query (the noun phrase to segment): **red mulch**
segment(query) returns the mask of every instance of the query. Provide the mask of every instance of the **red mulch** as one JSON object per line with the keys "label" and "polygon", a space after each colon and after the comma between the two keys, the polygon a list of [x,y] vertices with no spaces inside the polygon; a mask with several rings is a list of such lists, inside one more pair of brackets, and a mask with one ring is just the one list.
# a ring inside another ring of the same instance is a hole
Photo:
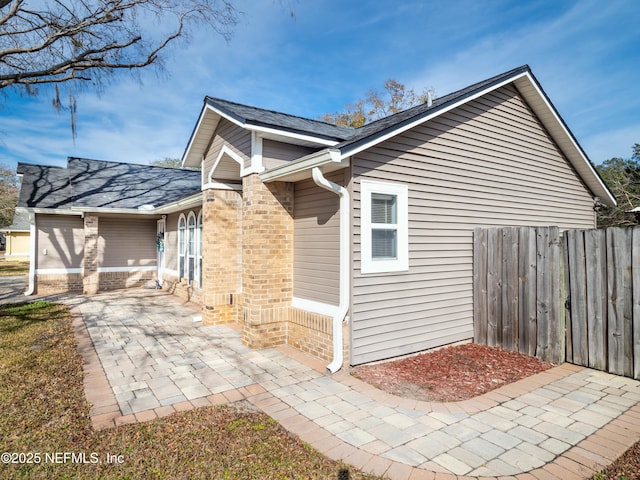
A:
{"label": "red mulch", "polygon": [[445,348],[393,361],[361,366],[353,368],[351,373],[358,378],[389,393],[407,398],[426,401],[444,402],[465,400],[482,394],[504,385],[551,368],[552,364],[524,354],[508,351],[498,347],[490,347],[469,343]]}

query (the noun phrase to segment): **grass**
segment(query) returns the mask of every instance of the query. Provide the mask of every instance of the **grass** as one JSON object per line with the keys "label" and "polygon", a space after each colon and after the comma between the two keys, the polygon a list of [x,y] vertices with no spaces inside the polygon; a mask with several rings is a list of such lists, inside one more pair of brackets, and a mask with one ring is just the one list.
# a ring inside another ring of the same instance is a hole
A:
{"label": "grass", "polygon": [[0,439],[0,452],[14,452],[17,460],[30,460],[35,463],[0,464],[0,479],[133,479],[142,478],[165,479],[332,479],[374,479],[379,477],[370,476],[328,459],[312,448],[291,435],[268,416],[252,409],[248,403],[238,403],[227,406],[203,408],[175,414],[149,422],[96,431],[91,426],[88,404],[83,395],[82,362],[77,352],[67,307],[42,301],[0,307]]}
{"label": "grass", "polygon": [[29,261],[22,261],[8,260],[6,261],[0,261],[0,277],[5,276],[13,276],[24,275],[28,274],[29,270]]}

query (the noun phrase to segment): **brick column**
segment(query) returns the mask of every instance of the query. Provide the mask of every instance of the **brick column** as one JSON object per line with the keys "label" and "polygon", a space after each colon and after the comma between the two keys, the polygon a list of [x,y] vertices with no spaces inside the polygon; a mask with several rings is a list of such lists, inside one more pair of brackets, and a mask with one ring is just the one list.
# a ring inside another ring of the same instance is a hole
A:
{"label": "brick column", "polygon": [[204,191],[203,200],[203,276],[202,299],[203,323],[209,325],[233,322],[237,322],[241,301],[241,266],[242,196],[240,192],[229,190],[211,190]]}
{"label": "brick column", "polygon": [[242,339],[244,344],[254,348],[264,348],[287,343],[287,326],[293,289],[293,184],[282,182],[264,184],[256,173],[243,178],[242,282],[243,294],[243,326]]}
{"label": "brick column", "polygon": [[99,220],[97,215],[87,213],[84,217],[84,233],[83,284],[83,294],[94,294],[98,292],[99,286],[99,277],[98,268],[99,264],[98,253],[98,241],[99,237],[98,232]]}

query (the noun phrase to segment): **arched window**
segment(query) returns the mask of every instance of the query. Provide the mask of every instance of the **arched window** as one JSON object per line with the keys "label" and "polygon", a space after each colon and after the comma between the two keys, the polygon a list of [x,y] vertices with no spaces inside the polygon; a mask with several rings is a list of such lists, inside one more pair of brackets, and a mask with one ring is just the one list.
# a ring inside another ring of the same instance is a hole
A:
{"label": "arched window", "polygon": [[186,219],[184,214],[181,214],[179,218],[178,227],[178,263],[179,279],[185,278],[185,253],[186,231]]}
{"label": "arched window", "polygon": [[195,278],[196,240],[196,218],[194,212],[189,212],[187,224],[188,233],[187,238],[187,268],[186,277],[188,282],[192,282]]}
{"label": "arched window", "polygon": [[198,286],[202,289],[202,261],[203,239],[203,220],[202,211],[200,211],[198,215],[197,222],[197,235],[198,239],[197,244],[197,268],[198,276],[197,274],[198,282]]}

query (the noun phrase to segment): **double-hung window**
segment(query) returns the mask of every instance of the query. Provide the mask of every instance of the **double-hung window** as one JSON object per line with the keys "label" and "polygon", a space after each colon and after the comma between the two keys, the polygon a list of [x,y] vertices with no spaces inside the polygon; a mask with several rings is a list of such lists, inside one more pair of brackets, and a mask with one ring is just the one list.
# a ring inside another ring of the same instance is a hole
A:
{"label": "double-hung window", "polygon": [[378,273],[402,271],[408,271],[408,194],[406,185],[361,180],[361,273]]}

